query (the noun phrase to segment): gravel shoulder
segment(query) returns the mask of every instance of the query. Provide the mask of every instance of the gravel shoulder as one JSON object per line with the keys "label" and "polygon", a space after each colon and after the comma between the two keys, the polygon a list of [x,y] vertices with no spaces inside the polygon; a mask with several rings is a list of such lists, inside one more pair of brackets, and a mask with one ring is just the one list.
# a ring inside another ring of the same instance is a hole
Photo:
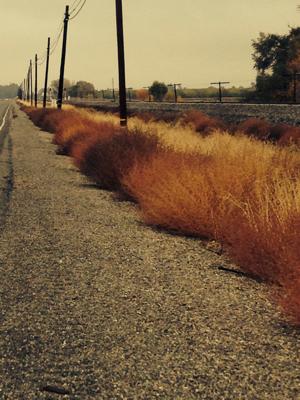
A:
{"label": "gravel shoulder", "polygon": [[56,155],[51,135],[36,128],[21,111],[16,110],[18,117],[14,119],[10,130],[14,185],[4,225],[0,232],[0,266],[1,270],[0,293],[0,399],[17,400],[71,399],[75,400],[148,399],[231,399],[273,399],[300,400],[299,332],[286,326],[266,298],[265,288],[257,282],[218,270],[215,265],[225,265],[226,259],[205,249],[200,240],[175,236],[146,227],[140,221],[137,208],[129,203],[115,201],[111,193],[97,189],[76,171],[68,158]]}

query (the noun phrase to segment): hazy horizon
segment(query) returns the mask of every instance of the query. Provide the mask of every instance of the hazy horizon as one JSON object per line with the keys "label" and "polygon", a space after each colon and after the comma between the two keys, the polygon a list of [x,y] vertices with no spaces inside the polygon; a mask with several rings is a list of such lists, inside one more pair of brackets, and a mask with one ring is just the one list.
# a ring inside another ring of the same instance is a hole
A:
{"label": "hazy horizon", "polygon": [[[123,0],[126,67],[126,82],[128,87],[138,88],[149,85],[156,79],[168,83],[179,82],[183,87],[192,88],[209,87],[211,82],[222,80],[229,81],[231,86],[248,86],[255,81],[256,72],[253,68],[251,40],[258,38],[259,32],[283,34],[289,32],[289,26],[300,26],[300,13],[296,11],[300,0],[251,0],[234,0],[220,1],[188,0],[184,1],[158,0]],[[115,11],[115,0],[88,0],[81,12],[69,24],[65,77],[73,81],[84,80],[92,82],[98,90],[111,87],[113,79],[118,86]],[[21,83],[25,77],[30,57],[33,61],[36,51],[41,58],[46,49],[47,37],[55,38],[64,13],[66,1],[56,0],[43,3],[39,0],[31,0],[29,6],[26,0],[2,2],[3,18],[1,28],[3,40],[0,45],[2,57],[1,85],[12,83]],[[57,79],[59,75],[61,40],[50,59],[49,81]],[[39,69],[39,87],[43,86],[45,63]],[[71,9],[74,1],[69,1]]]}

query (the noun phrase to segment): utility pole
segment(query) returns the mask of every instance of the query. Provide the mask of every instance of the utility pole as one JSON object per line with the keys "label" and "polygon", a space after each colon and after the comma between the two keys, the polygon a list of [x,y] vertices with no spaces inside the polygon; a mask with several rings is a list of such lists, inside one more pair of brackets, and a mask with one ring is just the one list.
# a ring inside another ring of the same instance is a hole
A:
{"label": "utility pole", "polygon": [[131,103],[132,97],[131,93],[132,95],[131,90],[134,88],[131,87],[129,88],[127,88],[128,93],[127,91],[128,95],[128,99]]}
{"label": "utility pole", "polygon": [[219,101],[221,104],[222,100],[222,89],[221,85],[224,84],[228,84],[231,82],[223,82],[219,81],[221,82],[214,82],[209,84],[214,85],[218,85],[219,87]]}
{"label": "utility pole", "polygon": [[294,71],[291,73],[287,74],[283,74],[284,77],[292,78],[293,84],[292,101],[295,105],[297,102],[297,79],[300,74],[299,72]]}
{"label": "utility pole", "polygon": [[67,35],[69,16],[69,7],[67,4],[65,12],[64,25],[63,39],[62,50],[61,60],[60,73],[59,83],[57,101],[57,108],[61,110],[63,99],[64,79],[65,62],[66,52]]}
{"label": "utility pole", "polygon": [[300,74],[300,73],[296,72],[295,70],[293,73],[293,101],[296,105],[297,101],[297,78]]}
{"label": "utility pole", "polygon": [[38,74],[37,70],[37,67],[38,57],[36,53],[35,56],[35,86],[34,101],[36,109],[37,107],[37,103],[38,89],[37,84],[38,86],[37,79]]}
{"label": "utility pole", "polygon": [[125,70],[125,65],[124,44],[123,23],[122,0],[115,0],[116,8],[116,18],[117,34],[118,56],[119,83],[119,101],[120,123],[121,126],[127,126],[127,112],[126,93]]}
{"label": "utility pole", "polygon": [[113,100],[115,103],[116,99],[114,87],[114,80],[112,77],[112,90]]}
{"label": "utility pole", "polygon": [[173,84],[169,84],[166,86],[173,87],[174,91],[174,98],[176,104],[178,100],[177,91],[177,87],[180,87],[181,85],[181,83],[175,83]]}
{"label": "utility pole", "polygon": [[148,101],[151,102],[151,101],[150,86],[146,86],[148,87],[143,87],[143,88],[148,90]]}
{"label": "utility pole", "polygon": [[27,85],[26,86],[27,88],[26,99],[28,103],[30,99],[30,93],[29,95],[30,89],[30,66],[28,69],[27,75],[27,79],[26,81]]}
{"label": "utility pole", "polygon": [[33,106],[33,79],[32,64],[32,60],[30,60],[30,96],[31,106]]}
{"label": "utility pole", "polygon": [[46,63],[45,78],[44,89],[43,104],[43,108],[46,108],[47,96],[48,77],[49,68],[49,64],[50,48],[50,37],[48,37],[47,48],[47,58]]}
{"label": "utility pole", "polygon": [[296,71],[294,71],[293,74],[293,102],[296,103],[297,99],[297,87],[296,82],[297,84],[296,80],[297,74],[296,76]]}
{"label": "utility pole", "polygon": [[29,67],[27,72],[26,85],[26,99],[29,103],[29,90],[30,86],[29,81],[29,68],[31,67]]}
{"label": "utility pole", "polygon": [[30,61],[28,69],[27,78],[27,100],[29,103],[30,99],[30,73],[31,61]]}

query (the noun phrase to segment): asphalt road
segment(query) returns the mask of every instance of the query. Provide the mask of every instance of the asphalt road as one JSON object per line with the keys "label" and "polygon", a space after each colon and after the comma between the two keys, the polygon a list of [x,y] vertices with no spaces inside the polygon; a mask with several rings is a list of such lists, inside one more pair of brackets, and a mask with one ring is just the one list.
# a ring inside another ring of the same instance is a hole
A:
{"label": "asphalt road", "polygon": [[13,181],[12,158],[12,147],[11,138],[9,134],[9,128],[11,120],[13,116],[13,106],[11,101],[0,101],[0,230],[3,225],[6,214],[12,188]]}
{"label": "asphalt road", "polygon": [[172,235],[143,226],[134,204],[115,201],[111,193],[100,190],[87,182],[73,167],[68,158],[56,155],[50,134],[38,130],[21,111],[12,111],[11,125],[0,156],[10,172],[9,194],[1,222],[0,245],[0,400],[34,400],[59,399],[90,400],[135,399],[288,400],[300,400],[299,332],[287,326],[266,299],[266,290],[261,284],[237,275],[218,270],[217,266],[227,264],[224,258],[206,249],[201,241]]}

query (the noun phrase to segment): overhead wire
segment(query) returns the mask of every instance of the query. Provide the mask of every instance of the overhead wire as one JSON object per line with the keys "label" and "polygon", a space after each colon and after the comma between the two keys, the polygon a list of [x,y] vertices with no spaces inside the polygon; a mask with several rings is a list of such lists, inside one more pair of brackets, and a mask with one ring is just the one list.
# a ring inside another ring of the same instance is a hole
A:
{"label": "overhead wire", "polygon": [[62,23],[60,30],[60,31],[57,37],[54,41],[50,47],[50,54],[51,56],[54,52],[58,44],[63,31],[63,27],[64,27]]}
{"label": "overhead wire", "polygon": [[[50,49],[50,54],[53,54],[57,46],[63,30],[63,22],[60,22],[57,32],[54,39],[51,44]],[[44,64],[47,58],[47,51],[46,51],[37,59],[39,60],[38,65],[40,66]]]}
{"label": "overhead wire", "polygon": [[[72,2],[70,14],[71,18],[68,19],[72,20],[73,19],[80,13],[86,2],[86,0],[76,0]],[[52,55],[56,49],[63,31],[63,22],[61,22],[59,26],[58,32],[50,47],[50,53],[48,54]],[[40,58],[38,65],[40,65],[44,64],[47,58],[47,52],[44,52],[42,56]],[[71,15],[74,14],[73,16]]]}
{"label": "overhead wire", "polygon": [[75,14],[75,15],[72,16],[68,19],[72,20],[80,13],[86,3],[86,0],[83,0],[83,1],[78,10]]}
{"label": "overhead wire", "polygon": [[[83,0],[74,0],[70,7],[70,14],[72,14],[80,4],[80,2]],[[73,7],[75,8],[72,8]]]}
{"label": "overhead wire", "polygon": [[[74,0],[70,7],[69,20],[71,20],[75,19],[82,10],[85,4],[86,4],[86,0]],[[50,48],[49,55],[52,55],[56,49],[58,45],[60,39],[63,32],[64,25],[63,21],[61,21],[58,28],[57,33],[54,37],[56,37],[51,42]],[[44,51],[40,57],[38,57],[38,60],[37,65],[39,66],[43,65],[46,61],[47,59],[47,51]]]}

